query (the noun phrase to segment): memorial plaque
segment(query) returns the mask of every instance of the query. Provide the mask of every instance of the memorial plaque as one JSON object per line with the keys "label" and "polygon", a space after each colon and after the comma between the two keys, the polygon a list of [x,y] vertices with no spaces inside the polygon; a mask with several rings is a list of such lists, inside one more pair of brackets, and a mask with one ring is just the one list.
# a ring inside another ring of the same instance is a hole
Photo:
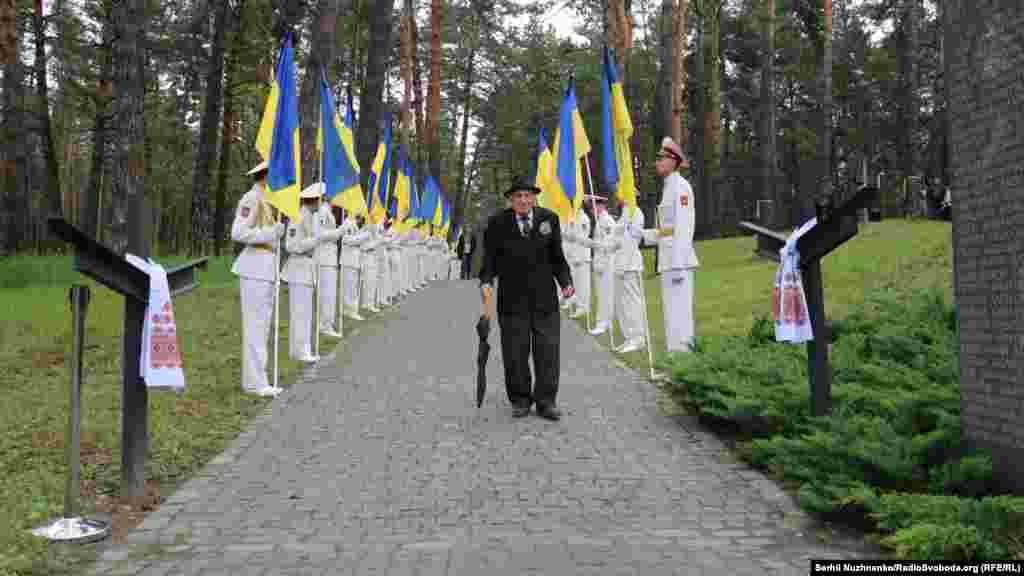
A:
{"label": "memorial plaque", "polygon": [[942,4],[945,11],[945,59],[951,128],[949,155],[953,204],[953,235],[960,342],[961,415],[965,444],[992,451],[998,478],[1004,486],[1020,493],[1024,488],[1024,386],[1024,269],[1024,236],[1016,233],[1024,223],[1024,54],[1024,2],[1000,0],[948,0]]}

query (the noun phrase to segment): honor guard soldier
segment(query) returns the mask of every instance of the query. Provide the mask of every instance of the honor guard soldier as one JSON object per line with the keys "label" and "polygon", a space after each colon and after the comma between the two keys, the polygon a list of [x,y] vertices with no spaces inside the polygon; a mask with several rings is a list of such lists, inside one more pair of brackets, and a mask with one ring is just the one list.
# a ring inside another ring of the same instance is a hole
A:
{"label": "honor guard soldier", "polygon": [[615,262],[615,315],[625,342],[614,350],[619,353],[627,353],[642,349],[645,344],[644,316],[641,279],[644,266],[642,254],[639,247],[643,237],[644,223],[644,215],[639,207],[623,205],[621,215],[615,228],[616,245]]}
{"label": "honor guard soldier", "polygon": [[402,277],[401,254],[402,248],[400,235],[393,222],[391,227],[388,231],[388,259],[391,276],[391,297],[395,302],[403,295],[402,286]]}
{"label": "honor guard soldier", "polygon": [[574,319],[589,314],[591,309],[592,259],[591,250],[593,243],[590,237],[590,220],[582,207],[577,212],[574,222],[567,225],[567,232],[571,238],[571,256],[570,265],[572,266],[573,282],[575,289],[575,295],[572,305],[574,309],[569,316]]}
{"label": "honor guard soldier", "polygon": [[378,273],[378,258],[377,253],[380,243],[377,226],[373,224],[367,224],[366,229],[370,235],[361,247],[361,270],[362,280],[361,307],[375,314],[381,311],[377,306]]}
{"label": "honor guard soldier", "polygon": [[242,321],[242,391],[265,396],[276,396],[282,389],[269,386],[267,378],[266,367],[268,354],[267,347],[272,320],[275,284],[275,246],[286,231],[284,225],[275,221],[275,210],[265,199],[268,162],[264,161],[248,172],[255,180],[253,186],[243,196],[238,203],[231,231],[232,240],[245,246],[233,264],[231,271],[239,277]]}
{"label": "honor guard soldier", "polygon": [[[336,326],[337,309],[338,256],[338,241],[344,233],[343,229],[338,226],[330,203],[322,202],[318,210],[316,216],[319,225],[320,235],[320,241],[315,250],[315,257],[318,263],[319,275],[319,317],[318,328],[321,333],[337,338],[343,337]],[[313,185],[318,186],[322,194],[323,182]]]}
{"label": "honor guard soldier", "polygon": [[346,217],[341,227],[343,231],[342,242],[342,259],[344,278],[344,307],[343,311],[346,316],[355,320],[363,320],[363,316],[359,315],[360,299],[360,267],[361,247],[369,237],[369,233],[365,230],[360,228],[357,217],[350,213]]}
{"label": "honor guard soldier", "polygon": [[658,270],[661,275],[664,322],[667,351],[691,351],[694,334],[693,301],[693,281],[694,271],[699,265],[693,244],[695,222],[694,193],[688,181],[679,174],[678,170],[690,166],[679,146],[671,138],[665,137],[655,165],[658,176],[664,178],[662,198],[658,207],[659,217],[658,228],[645,230],[645,237],[649,242],[658,241]]}
{"label": "honor guard soldier", "polygon": [[312,354],[312,328],[313,294],[315,263],[313,253],[319,242],[319,228],[316,216],[316,206],[322,193],[321,188],[315,184],[300,192],[300,221],[290,221],[285,239],[285,246],[288,256],[283,272],[283,277],[289,286],[289,353],[291,358],[304,362],[314,362],[319,359]]}
{"label": "honor guard soldier", "polygon": [[614,230],[616,223],[607,210],[607,197],[595,195],[589,198],[595,207],[595,230],[593,242],[593,270],[596,277],[597,305],[596,323],[590,333],[596,336],[604,333],[610,329],[614,310],[614,276],[613,261],[615,249],[615,243]]}

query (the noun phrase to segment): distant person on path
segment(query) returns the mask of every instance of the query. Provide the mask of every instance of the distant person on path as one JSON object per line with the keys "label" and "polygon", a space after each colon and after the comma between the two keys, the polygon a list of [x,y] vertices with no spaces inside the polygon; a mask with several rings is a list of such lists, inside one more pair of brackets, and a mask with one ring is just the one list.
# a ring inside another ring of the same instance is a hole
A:
{"label": "distant person on path", "polygon": [[[485,302],[491,301],[494,279],[498,279],[497,311],[500,327],[506,389],[515,417],[526,417],[535,402],[538,415],[549,420],[558,420],[562,416],[556,404],[560,372],[560,319],[556,289],[556,279],[564,297],[571,298],[574,293],[571,273],[563,251],[560,225],[555,212],[534,205],[540,189],[522,180],[516,180],[504,195],[511,199],[511,207],[492,216],[488,221],[484,241],[485,252],[480,278],[482,294]],[[528,364],[532,350],[536,386]]]}
{"label": "distant person on path", "polygon": [[255,180],[253,186],[239,201],[231,231],[231,240],[245,245],[232,267],[232,272],[240,278],[242,326],[242,391],[263,396],[274,396],[282,390],[268,385],[266,371],[268,342],[272,319],[274,296],[275,267],[274,246],[284,234],[285,226],[280,222],[275,223],[275,210],[265,199],[266,180],[268,171],[268,162],[264,161],[248,172]]}
{"label": "distant person on path", "polygon": [[693,301],[693,272],[699,265],[693,244],[695,222],[694,193],[688,181],[679,174],[679,168],[688,168],[689,164],[678,144],[668,137],[663,140],[655,165],[657,175],[665,179],[661,201],[658,207],[658,228],[645,230],[644,235],[648,242],[658,243],[658,270],[661,275],[663,312],[666,342],[668,352],[683,352],[692,350],[694,334]]}
{"label": "distant person on path", "polygon": [[593,243],[593,272],[596,280],[595,285],[597,300],[597,310],[595,326],[589,333],[596,336],[603,334],[611,328],[614,308],[614,275],[613,262],[615,247],[614,230],[616,223],[607,210],[607,198],[599,195],[586,195],[584,202],[591,201],[595,208],[595,229]]}

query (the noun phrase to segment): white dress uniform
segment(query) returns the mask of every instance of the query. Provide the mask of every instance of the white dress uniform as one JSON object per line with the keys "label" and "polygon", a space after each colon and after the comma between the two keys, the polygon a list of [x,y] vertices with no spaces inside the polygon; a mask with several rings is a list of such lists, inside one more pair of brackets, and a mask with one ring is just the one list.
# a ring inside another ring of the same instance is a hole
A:
{"label": "white dress uniform", "polygon": [[596,323],[590,334],[597,335],[602,334],[611,327],[614,310],[614,261],[615,243],[614,230],[616,223],[606,210],[597,219],[594,241],[593,258],[593,268],[596,279],[597,303]]}
{"label": "white dress uniform", "polygon": [[448,280],[456,280],[460,279],[461,265],[461,260],[455,247],[451,247],[448,253],[449,266],[448,273]]}
{"label": "white dress uniform", "polygon": [[288,254],[282,277],[288,284],[289,294],[289,353],[291,358],[302,361],[315,361],[312,351],[313,276],[315,267],[313,252],[319,242],[316,213],[304,205],[300,210],[301,218],[298,222],[293,220],[289,222],[285,240],[285,247]]}
{"label": "white dress uniform", "polygon": [[427,285],[428,268],[427,259],[427,243],[430,237],[423,237],[417,240],[416,250],[418,263],[418,287],[424,287]]}
{"label": "white dress uniform", "polygon": [[416,264],[414,256],[414,243],[417,232],[413,229],[409,229],[404,235],[403,240],[403,264],[405,268],[405,289],[407,293],[412,293],[416,291],[415,281],[416,275]]}
{"label": "white dress uniform", "polygon": [[575,309],[569,316],[575,318],[588,314],[591,310],[592,262],[591,250],[594,242],[590,239],[590,219],[581,208],[576,215],[576,221],[567,227],[571,230],[572,248],[576,260],[571,266],[575,293],[573,305]]}
{"label": "white dress uniform", "polygon": [[389,237],[388,246],[388,257],[389,267],[391,274],[391,296],[393,300],[397,300],[403,293],[402,288],[403,284],[402,280],[403,272],[401,264],[401,253],[402,249],[401,240],[401,235],[392,229],[387,232]]}
{"label": "white dress uniform", "polygon": [[[567,224],[561,226],[562,232],[561,239],[563,252],[569,265],[571,273],[573,267],[575,255],[573,252],[574,247],[571,237],[571,227]],[[561,290],[558,290],[558,297],[561,310],[569,310],[573,299],[563,297]]]}
{"label": "white dress uniform", "polygon": [[342,224],[343,235],[342,240],[342,260],[344,275],[344,314],[355,320],[364,319],[359,315],[360,273],[360,266],[361,246],[369,238],[369,233],[365,230],[360,230],[354,218],[350,214]]}
{"label": "white dress uniform", "polygon": [[334,337],[341,337],[340,332],[336,323],[337,310],[338,274],[338,242],[344,232],[342,228],[338,227],[330,205],[324,202],[317,211],[317,216],[320,232],[320,241],[315,250],[315,257],[318,264],[319,274],[319,319],[318,328],[321,332]]}
{"label": "white dress uniform", "polygon": [[387,231],[383,223],[375,224],[376,228],[375,234],[379,243],[376,252],[378,281],[376,302],[378,308],[383,308],[389,305],[390,292],[390,271],[387,248],[388,242]]}
{"label": "white dress uniform", "polygon": [[644,316],[641,278],[644,266],[643,258],[639,246],[642,239],[645,219],[643,212],[638,208],[623,207],[623,213],[615,229],[617,251],[615,255],[615,302],[616,318],[625,341],[617,350],[623,353],[641,349],[645,344]]}
{"label": "white dress uniform", "polygon": [[658,237],[656,228],[645,230],[645,237],[652,241],[657,238],[658,248],[658,269],[662,279],[662,297],[667,351],[690,351],[694,335],[693,300],[693,273],[699,264],[693,245],[695,220],[694,195],[690,184],[677,172],[672,172],[665,180],[661,202],[658,207],[660,219],[658,226],[674,228],[672,236]]}
{"label": "white dress uniform", "polygon": [[230,270],[239,277],[242,321],[242,375],[241,386],[243,391],[269,395],[278,390],[268,384],[266,368],[268,354],[267,349],[273,312],[275,271],[274,245],[284,233],[284,224],[275,224],[271,206],[265,202],[263,184],[257,183],[239,200],[231,230],[231,240],[245,245]]}
{"label": "white dress uniform", "polygon": [[375,314],[381,310],[377,307],[378,271],[378,257],[377,253],[380,243],[376,226],[369,223],[366,227],[368,237],[361,247],[361,274],[362,278],[361,297],[361,307]]}

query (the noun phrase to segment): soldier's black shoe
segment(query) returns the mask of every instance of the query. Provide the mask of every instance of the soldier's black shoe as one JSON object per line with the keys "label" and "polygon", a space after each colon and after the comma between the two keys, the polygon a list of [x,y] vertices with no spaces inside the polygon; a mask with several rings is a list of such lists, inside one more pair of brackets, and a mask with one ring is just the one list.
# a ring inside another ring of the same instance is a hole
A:
{"label": "soldier's black shoe", "polygon": [[512,416],[516,418],[520,418],[528,416],[530,412],[531,408],[531,404],[527,401],[525,402],[518,402],[513,405]]}
{"label": "soldier's black shoe", "polygon": [[553,405],[538,405],[537,413],[542,418],[553,421],[558,421],[561,417],[561,411]]}

